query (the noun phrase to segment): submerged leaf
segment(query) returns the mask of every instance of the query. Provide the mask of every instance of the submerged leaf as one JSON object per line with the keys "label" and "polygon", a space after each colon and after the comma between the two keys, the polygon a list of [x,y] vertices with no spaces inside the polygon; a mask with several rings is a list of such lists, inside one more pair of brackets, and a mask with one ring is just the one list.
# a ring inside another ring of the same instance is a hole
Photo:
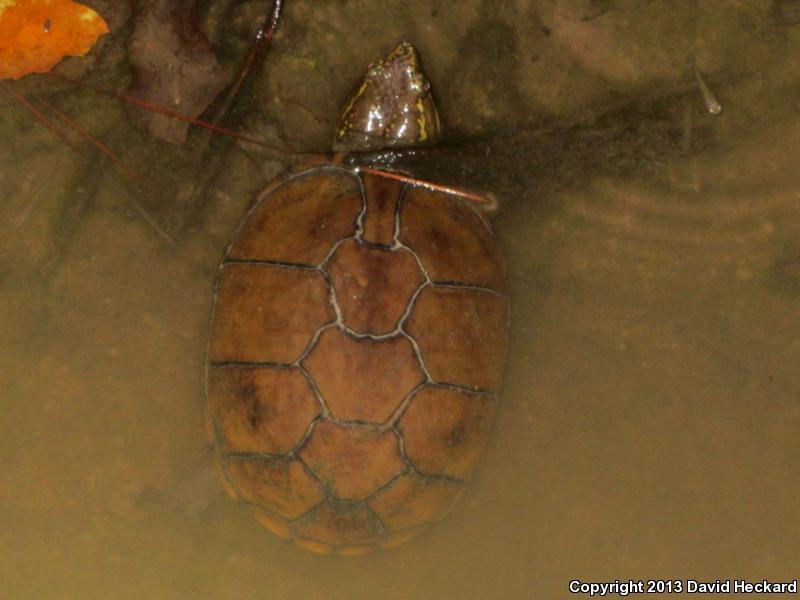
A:
{"label": "submerged leaf", "polygon": [[[228,81],[228,77],[218,63],[211,47],[197,20],[197,0],[141,0],[130,47],[130,60],[135,69],[135,79],[130,92],[138,98],[165,106],[195,118],[204,112]],[[186,122],[148,111],[137,111],[136,114],[154,136],[177,145],[184,143],[189,126]]]}
{"label": "submerged leaf", "polygon": [[66,56],[82,56],[90,50],[99,36],[109,31],[107,25],[101,16],[92,9],[70,0],[0,0],[0,79],[18,79],[33,72],[48,72]]}

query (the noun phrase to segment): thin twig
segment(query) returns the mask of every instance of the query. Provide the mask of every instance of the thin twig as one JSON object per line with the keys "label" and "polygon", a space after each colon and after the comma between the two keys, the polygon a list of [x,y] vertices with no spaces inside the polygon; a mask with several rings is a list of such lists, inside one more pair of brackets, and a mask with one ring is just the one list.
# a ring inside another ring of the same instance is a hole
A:
{"label": "thin twig", "polygon": [[269,47],[276,31],[279,26],[283,4],[283,0],[270,0],[271,6],[256,34],[255,39],[233,83],[230,87],[216,114],[212,120],[215,125],[222,121],[235,100],[241,89],[257,62],[263,59],[264,54]]}
{"label": "thin twig", "polygon": [[36,120],[54,133],[67,145],[75,151],[80,152],[80,148],[73,142],[69,138],[64,130],[59,127],[49,119],[40,111],[22,94],[14,89],[4,81],[0,80],[0,84],[6,92],[33,115]]}
{"label": "thin twig", "polygon": [[47,73],[51,76],[64,81],[87,88],[93,91],[104,94],[124,102],[186,122],[220,134],[239,139],[273,150],[280,153],[285,153],[291,150],[288,146],[281,146],[273,142],[269,142],[248,136],[233,130],[222,127],[213,123],[189,116],[175,111],[165,106],[122,93],[57,74],[53,73]]}
{"label": "thin twig", "polygon": [[[84,154],[84,150],[69,139],[65,131],[57,125],[42,112],[26,97],[1,80],[2,88],[34,116],[36,120],[58,136],[62,142],[79,154]],[[56,114],[81,136],[91,141],[96,147],[116,161],[129,176],[150,187],[144,178],[131,169],[104,144],[99,140],[84,130],[75,122],[43,99],[39,99],[41,103]],[[129,198],[142,218],[162,237],[173,245],[180,246],[173,238],[166,233],[135,198]]]}
{"label": "thin twig", "polygon": [[492,204],[493,200],[487,196],[463,190],[408,176],[393,172],[374,169],[366,167],[359,167],[358,171],[400,181],[425,188],[430,190],[458,196],[482,204]]}
{"label": "thin twig", "polygon": [[[161,195],[155,187],[145,178],[128,165],[125,160],[115,153],[102,141],[84,129],[76,122],[60,110],[45,100],[40,98],[40,103],[54,113],[82,137],[87,140],[108,157],[130,178],[141,184],[155,198],[160,199]],[[128,198],[142,218],[162,237],[174,245],[180,246],[157,222],[137,199],[133,197]]]}

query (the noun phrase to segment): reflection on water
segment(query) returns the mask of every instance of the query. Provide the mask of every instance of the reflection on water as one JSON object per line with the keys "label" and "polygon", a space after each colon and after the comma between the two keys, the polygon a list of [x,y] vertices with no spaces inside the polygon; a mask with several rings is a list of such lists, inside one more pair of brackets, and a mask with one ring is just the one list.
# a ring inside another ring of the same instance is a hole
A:
{"label": "reflection on water", "polygon": [[[0,164],[0,324],[2,406],[0,450],[0,584],[4,596],[16,598],[566,598],[569,579],[606,580],[649,577],[791,579],[800,549],[797,524],[800,331],[800,249],[796,160],[800,148],[792,32],[785,33],[782,49],[755,44],[744,62],[750,70],[731,79],[707,77],[726,109],[719,118],[707,115],[690,78],[636,88],[626,103],[591,104],[587,80],[570,72],[585,110],[607,115],[588,124],[571,109],[552,117],[547,135],[513,134],[487,143],[465,172],[474,184],[492,183],[505,203],[494,224],[509,261],[513,288],[512,345],[503,405],[492,441],[474,484],[448,519],[423,537],[393,551],[352,559],[315,557],[265,532],[216,486],[203,433],[203,364],[213,278],[226,241],[270,168],[233,146],[222,156],[214,186],[198,196],[185,158],[121,122],[122,110],[101,103],[112,141],[128,140],[131,162],[162,186],[164,197],[156,200],[94,156],[76,155],[56,142],[4,98],[1,142],[18,160]],[[523,81],[494,108],[523,116],[535,69],[569,60],[535,39],[538,50],[511,48],[526,59]],[[537,30],[545,41],[562,31],[584,36],[586,25],[628,9],[622,1],[595,19],[582,20],[579,3],[552,2],[561,12],[543,12]],[[484,44],[498,29],[476,27],[478,9],[471,2],[462,19],[428,46],[445,50],[456,38]],[[126,199],[132,193],[177,236],[181,248],[172,248],[141,220]],[[488,73],[466,102],[482,124],[491,117],[481,95],[499,83]],[[456,104],[458,81],[472,83],[479,75],[464,66],[443,88],[443,114]],[[276,49],[314,32],[314,19],[303,22],[290,15]],[[636,64],[635,57],[603,66],[605,78],[623,78]],[[631,32],[612,28],[587,40],[608,48]],[[594,67],[573,36],[575,54],[584,72]],[[308,115],[300,108],[281,127],[301,127]],[[316,124],[295,138],[316,145]],[[327,15],[331,28],[343,27],[346,12]],[[778,59],[773,67],[756,69],[758,55]],[[301,103],[326,108],[309,90]],[[443,66],[432,56],[434,84]],[[413,32],[421,16],[402,22]],[[92,101],[73,92],[79,107]]]}

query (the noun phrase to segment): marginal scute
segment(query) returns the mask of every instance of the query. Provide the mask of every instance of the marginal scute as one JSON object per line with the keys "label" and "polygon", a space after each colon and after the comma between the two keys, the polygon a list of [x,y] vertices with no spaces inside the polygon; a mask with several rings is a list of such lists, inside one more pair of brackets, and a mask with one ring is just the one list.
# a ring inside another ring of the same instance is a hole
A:
{"label": "marginal scute", "polygon": [[416,252],[431,279],[435,282],[454,282],[492,289],[501,292],[505,291],[505,263],[501,252],[489,228],[473,208],[464,200],[456,196],[420,187],[409,186],[404,193],[400,215],[400,240]]}
{"label": "marginal scute", "polygon": [[362,239],[369,243],[388,246],[393,243],[395,234],[397,206],[403,187],[403,183],[395,179],[364,172],[361,176],[364,185],[366,200],[366,213],[362,223],[363,228]]}
{"label": "marginal scute", "polygon": [[336,549],[336,554],[342,556],[359,556],[367,554],[371,552],[375,549],[374,543],[364,545],[348,546]]}
{"label": "marginal scute", "polygon": [[368,500],[368,504],[377,514],[388,531],[395,532],[431,523],[440,519],[444,516],[463,488],[463,484],[451,480],[423,477],[413,473],[408,473],[399,477]]}
{"label": "marginal scute", "polygon": [[266,513],[260,510],[256,509],[252,511],[252,513],[255,519],[270,531],[279,537],[287,540],[291,538],[291,527],[289,523],[283,519]]}
{"label": "marginal scute", "polygon": [[396,533],[389,534],[380,545],[381,548],[386,549],[391,549],[406,543],[428,528],[425,525],[417,528],[400,531]]}
{"label": "marginal scute", "polygon": [[322,555],[327,555],[332,554],[333,548],[331,545],[322,543],[317,541],[298,537],[294,537],[294,542],[299,546],[315,554]]}
{"label": "marginal scute", "polygon": [[507,352],[508,336],[508,302],[505,297],[486,291],[467,288],[433,286],[424,288],[417,298],[405,329],[418,343],[425,365],[434,381],[453,384],[485,390],[499,391]]}
{"label": "marginal scute", "polygon": [[226,471],[231,481],[241,497],[253,504],[286,519],[296,519],[324,500],[326,495],[312,476],[308,474],[302,464],[296,459],[273,458],[255,456],[251,457],[232,457],[226,461]]}
{"label": "marginal scute", "polygon": [[218,436],[217,443],[220,449],[226,452],[249,452],[269,454],[286,454],[300,442],[308,429],[310,422],[320,414],[321,407],[308,380],[299,368],[227,366],[223,367],[211,367],[208,378],[208,398],[209,410],[217,426]]}
{"label": "marginal scute", "polygon": [[490,396],[456,389],[436,386],[426,386],[415,393],[398,423],[398,427],[404,439],[405,455],[418,471],[427,475],[438,475],[467,480],[471,474],[485,443],[492,425],[497,403],[496,399]]}
{"label": "marginal scute", "polygon": [[315,270],[282,267],[268,264],[228,263],[220,271],[208,358],[211,363],[232,362],[248,362],[291,363],[299,358],[321,326],[335,319],[335,313],[328,299],[328,285],[322,273]]}
{"label": "marginal scute", "polygon": [[222,462],[218,460],[219,461],[215,461],[215,469],[219,476],[225,490],[229,497],[233,500],[237,502],[241,499],[238,493],[234,488],[223,468]]}
{"label": "marginal scute", "polygon": [[352,425],[344,426],[322,420],[315,423],[309,438],[299,452],[299,456],[311,470],[338,499],[357,501],[362,500],[387,483],[407,468],[399,453],[397,435],[391,430],[380,431],[366,425]]}
{"label": "marginal scute", "polygon": [[268,190],[260,199],[248,217],[228,252],[227,259],[272,261],[316,266],[321,263],[335,243],[341,239],[355,234],[357,218],[363,207],[361,188],[357,176],[342,170],[318,170],[305,175],[295,176],[276,189]]}
{"label": "marginal scute", "polygon": [[330,500],[315,509],[294,525],[294,532],[299,538],[332,546],[350,546],[375,545],[382,537],[381,526],[376,517],[365,504]]}
{"label": "marginal scute", "polygon": [[387,420],[409,392],[425,378],[410,342],[404,335],[384,340],[374,340],[369,338],[357,339],[332,326],[323,332],[314,348],[304,360],[303,365],[309,372],[332,414],[337,420],[381,423]]}
{"label": "marginal scute", "polygon": [[414,293],[425,280],[414,255],[406,249],[390,250],[361,243],[355,240],[348,240],[339,246],[326,267],[330,275],[337,301],[342,311],[345,325],[360,334],[384,335],[393,331],[404,314]]}

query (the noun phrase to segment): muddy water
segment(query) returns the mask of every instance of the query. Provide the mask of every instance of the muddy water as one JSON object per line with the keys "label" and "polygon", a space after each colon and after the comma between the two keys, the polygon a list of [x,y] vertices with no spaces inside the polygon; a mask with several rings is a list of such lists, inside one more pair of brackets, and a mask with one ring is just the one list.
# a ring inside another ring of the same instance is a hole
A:
{"label": "muddy water", "polygon": [[[11,598],[254,598],[387,599],[568,598],[567,582],[647,578],[789,580],[798,576],[798,424],[800,420],[800,195],[798,101],[790,2],[759,23],[778,29],[772,42],[753,43],[749,50],[707,51],[722,73],[715,86],[725,108],[720,118],[707,115],[689,79],[669,76],[672,65],[630,51],[632,32],[616,21],[587,38],[582,24],[602,17],[582,13],[603,3],[543,3],[535,29],[541,33],[538,61],[565,79],[536,96],[536,66],[516,64],[516,87],[496,89],[504,68],[480,73],[476,55],[444,87],[442,105],[456,105],[459,80],[474,94],[464,96],[474,128],[462,127],[464,135],[479,134],[482,170],[466,174],[480,184],[492,183],[503,204],[494,225],[508,257],[513,293],[512,343],[502,410],[474,483],[444,522],[402,548],[351,559],[317,557],[273,537],[223,494],[211,471],[203,430],[203,364],[213,278],[227,240],[265,177],[278,167],[236,146],[220,146],[215,179],[198,196],[196,155],[150,140],[117,106],[79,92],[46,91],[96,127],[163,191],[156,198],[95,154],[73,154],[6,99],[2,117],[0,311],[0,596]],[[313,21],[344,28],[346,12],[287,28],[276,41],[275,72],[296,60],[284,83],[302,79],[305,59],[278,46],[313,39]],[[447,32],[465,48],[490,47],[506,15],[496,14],[494,28],[479,28],[471,7]],[[584,50],[592,43],[608,52],[624,47],[625,60],[594,62]],[[166,241],[140,217],[137,203],[157,219],[180,247]],[[413,18],[408,26],[436,50],[449,47]],[[725,13],[705,39],[725,40],[735,19]],[[304,128],[293,140],[313,146],[325,122]],[[307,109],[290,112],[280,130],[303,125]],[[298,87],[303,102],[325,114],[327,103]],[[527,127],[493,138],[485,131],[525,121]],[[667,39],[653,48],[655,57],[670,56]],[[432,61],[432,80],[453,57]],[[543,40],[564,34],[559,53]],[[501,92],[496,104],[485,104],[486,90]],[[369,30],[358,46],[386,33]],[[609,80],[626,93],[607,94]]]}

